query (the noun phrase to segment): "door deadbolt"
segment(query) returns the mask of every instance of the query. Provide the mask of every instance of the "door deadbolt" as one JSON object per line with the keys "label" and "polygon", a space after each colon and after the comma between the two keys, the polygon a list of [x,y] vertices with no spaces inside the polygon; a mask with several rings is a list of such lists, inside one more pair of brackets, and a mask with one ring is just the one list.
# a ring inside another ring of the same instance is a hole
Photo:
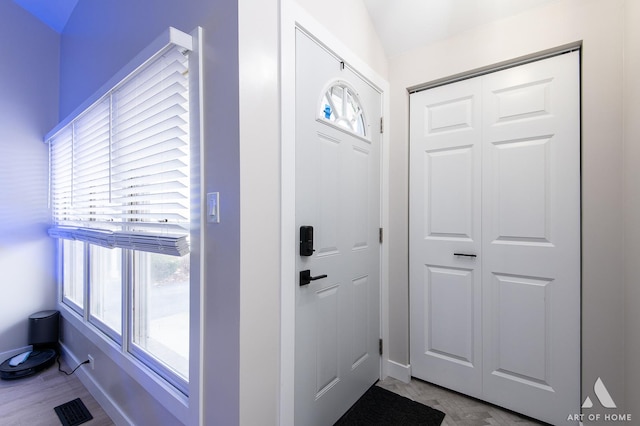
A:
{"label": "door deadbolt", "polygon": [[314,251],[315,251],[313,247],[314,245],[313,237],[314,231],[312,226],[301,226],[300,229],[300,247],[299,245],[300,256],[306,256],[304,257],[312,256]]}

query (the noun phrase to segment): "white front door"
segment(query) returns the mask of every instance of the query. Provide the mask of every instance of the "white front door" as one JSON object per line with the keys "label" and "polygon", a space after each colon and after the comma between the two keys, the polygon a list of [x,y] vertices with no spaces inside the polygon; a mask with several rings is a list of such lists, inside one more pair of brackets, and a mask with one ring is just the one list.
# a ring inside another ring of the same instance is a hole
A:
{"label": "white front door", "polygon": [[580,144],[579,121],[579,53],[573,52],[411,95],[411,205],[410,209],[411,349],[412,372],[415,376],[457,390],[553,424],[566,424],[568,415],[579,411],[580,397]]}
{"label": "white front door", "polygon": [[[381,94],[333,55],[301,31],[296,29],[296,230],[298,237],[302,227],[313,227],[313,252],[306,254],[298,250],[295,329],[295,426],[316,425],[331,425],[379,378],[380,296],[378,231],[380,224],[380,133]],[[311,279],[305,284],[302,279],[305,270]]]}

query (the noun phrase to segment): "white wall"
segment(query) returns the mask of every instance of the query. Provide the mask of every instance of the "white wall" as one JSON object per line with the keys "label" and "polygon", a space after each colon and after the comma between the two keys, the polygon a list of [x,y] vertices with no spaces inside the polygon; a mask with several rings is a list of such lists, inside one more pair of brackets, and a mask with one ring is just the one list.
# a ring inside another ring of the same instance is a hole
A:
{"label": "white wall", "polygon": [[624,157],[625,185],[624,189],[625,263],[625,317],[626,321],[625,338],[625,388],[626,405],[628,409],[635,408],[636,415],[640,415],[640,332],[640,271],[637,265],[637,260],[640,256],[640,166],[640,119],[640,85],[637,80],[640,75],[640,29],[637,24],[640,20],[640,2],[633,0],[625,0],[624,88]]}
{"label": "white wall", "polygon": [[54,243],[46,234],[49,217],[47,202],[48,180],[48,148],[43,142],[44,134],[57,123],[58,95],[59,35],[13,2],[0,2],[0,38],[4,58],[0,63],[0,269],[2,273],[0,280],[0,353],[27,346],[28,336],[28,316],[42,310],[56,308],[56,295],[54,269]]}
{"label": "white wall", "polygon": [[348,1],[332,0],[323,1],[311,0],[294,0],[325,28],[370,67],[381,76],[386,77],[388,73],[388,63],[380,40],[362,0],[352,0]]}
{"label": "white wall", "polygon": [[77,370],[75,374],[79,377],[87,389],[94,395],[105,411],[116,424],[151,425],[181,425],[185,419],[179,419],[161,403],[140,383],[132,379],[128,372],[110,358],[106,352],[118,351],[113,345],[106,345],[110,348],[105,352],[90,340],[77,328],[70,321],[63,321],[61,325],[61,340],[65,346],[62,350],[71,350],[71,356],[66,359],[67,364],[73,367],[86,359],[86,354],[91,354],[94,359],[95,370],[91,370],[85,366]]}
{"label": "white wall", "polygon": [[[391,199],[392,211],[390,285],[391,332],[390,359],[402,364],[408,363],[408,281],[407,270],[408,102],[407,88],[442,78],[583,39],[582,64],[582,317],[582,361],[582,379],[583,395],[591,395],[596,377],[601,377],[622,412],[625,386],[624,357],[624,302],[623,233],[623,143],[622,120],[623,90],[623,0],[565,0],[490,24],[390,59],[391,102],[392,118]],[[638,108],[638,98],[629,98],[629,102]],[[629,286],[630,291],[638,302],[637,291]],[[638,191],[636,185],[628,191]],[[636,357],[628,363],[638,363]],[[636,24],[630,17],[629,25]],[[638,410],[638,405],[627,407]],[[631,274],[637,280],[637,271]]]}
{"label": "white wall", "polygon": [[239,84],[240,122],[240,210],[241,214],[240,297],[240,425],[278,425],[278,406],[280,387],[279,359],[280,355],[280,106],[279,92],[279,0],[239,0],[239,60],[240,80]]}

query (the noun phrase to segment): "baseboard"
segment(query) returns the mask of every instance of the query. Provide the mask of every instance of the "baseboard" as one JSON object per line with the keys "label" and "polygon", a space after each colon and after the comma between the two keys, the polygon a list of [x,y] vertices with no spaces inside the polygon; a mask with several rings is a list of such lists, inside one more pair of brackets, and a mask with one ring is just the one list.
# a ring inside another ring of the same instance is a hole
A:
{"label": "baseboard", "polygon": [[401,381],[405,383],[409,383],[411,379],[411,365],[404,365],[391,360],[386,360],[386,371],[389,376]]}
{"label": "baseboard", "polygon": [[[96,381],[86,369],[78,369],[75,374],[81,382],[116,425],[129,425],[133,426],[134,424]],[[61,343],[60,345],[62,357],[69,366],[74,366],[82,362],[77,359],[65,345]]]}
{"label": "baseboard", "polygon": [[23,353],[32,350],[32,346],[27,346],[19,348],[18,348],[7,351],[0,353],[0,363],[1,363],[15,356]]}

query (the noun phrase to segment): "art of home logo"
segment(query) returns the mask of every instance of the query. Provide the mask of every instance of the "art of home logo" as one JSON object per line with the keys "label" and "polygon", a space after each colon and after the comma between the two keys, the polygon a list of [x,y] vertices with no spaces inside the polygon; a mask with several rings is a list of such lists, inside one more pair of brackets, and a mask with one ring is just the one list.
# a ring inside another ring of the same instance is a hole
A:
{"label": "art of home logo", "polygon": [[[578,414],[569,414],[567,421],[597,421],[602,420],[610,422],[632,422],[632,417],[630,413],[623,413],[625,414],[607,411],[604,413],[592,413],[586,414],[582,413]],[[594,394],[600,405],[607,410],[612,410],[617,408],[615,403],[600,377],[598,377],[594,384]],[[581,408],[586,409],[590,409],[594,407],[594,404],[590,396],[587,396],[582,404]]]}

